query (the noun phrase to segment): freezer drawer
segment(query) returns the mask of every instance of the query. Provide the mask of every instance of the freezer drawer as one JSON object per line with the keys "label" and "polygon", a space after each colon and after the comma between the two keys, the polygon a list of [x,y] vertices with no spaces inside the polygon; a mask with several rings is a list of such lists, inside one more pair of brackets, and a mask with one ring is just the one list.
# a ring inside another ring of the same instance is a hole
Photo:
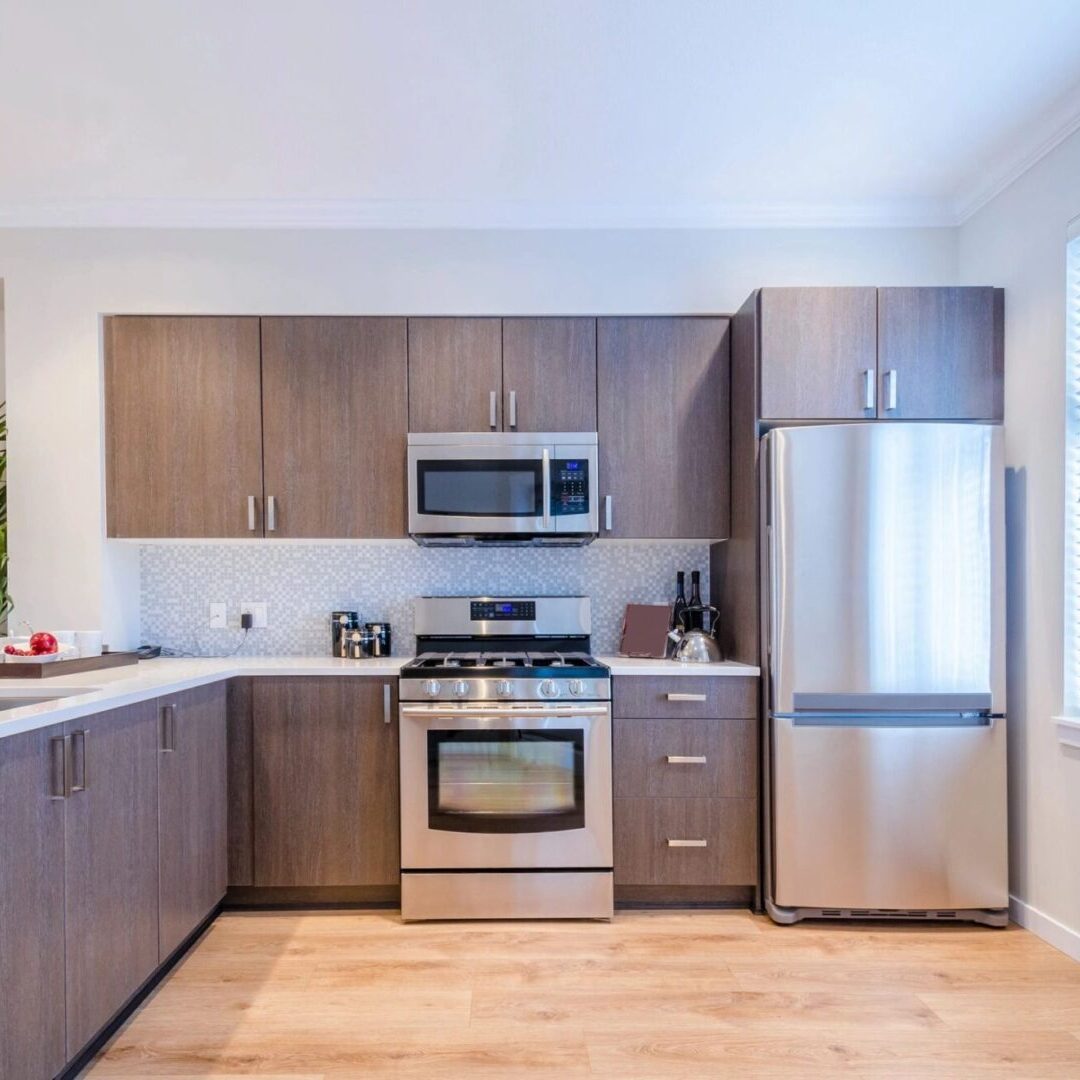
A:
{"label": "freezer drawer", "polygon": [[882,717],[870,720],[817,717],[810,720],[774,717],[770,721],[771,791],[772,813],[770,835],[774,903],[783,908],[947,910],[1007,907],[1006,721]]}

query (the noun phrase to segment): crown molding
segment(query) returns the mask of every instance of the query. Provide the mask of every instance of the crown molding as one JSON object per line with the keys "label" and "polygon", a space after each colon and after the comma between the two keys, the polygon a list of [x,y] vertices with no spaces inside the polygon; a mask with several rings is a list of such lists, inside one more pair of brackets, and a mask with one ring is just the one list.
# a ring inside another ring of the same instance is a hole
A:
{"label": "crown molding", "polygon": [[818,205],[725,203],[672,205],[535,202],[249,199],[160,199],[118,200],[71,199],[0,202],[0,228],[286,229],[575,230],[822,228],[874,228],[947,227],[955,224],[952,206],[944,201],[914,201]]}

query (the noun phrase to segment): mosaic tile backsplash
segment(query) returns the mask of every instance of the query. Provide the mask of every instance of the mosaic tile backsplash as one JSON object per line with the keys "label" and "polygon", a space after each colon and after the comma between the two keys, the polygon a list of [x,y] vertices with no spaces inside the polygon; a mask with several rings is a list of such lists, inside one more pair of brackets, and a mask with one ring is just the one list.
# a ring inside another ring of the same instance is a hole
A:
{"label": "mosaic tile backsplash", "polygon": [[[358,610],[363,621],[391,621],[395,656],[413,653],[412,602],[417,595],[549,594],[588,595],[592,598],[593,651],[600,654],[616,653],[625,605],[631,602],[671,602],[677,570],[701,570],[703,595],[708,597],[708,543],[600,540],[584,548],[540,549],[510,548],[468,549],[433,549],[402,541],[315,544],[274,542],[151,544],[140,547],[141,640],[193,655],[216,655],[231,652],[240,643],[239,616],[241,602],[268,602],[268,628],[251,631],[242,654],[279,655],[327,655],[330,649],[329,615],[332,610]],[[226,602],[229,630],[209,630],[209,603]]]}

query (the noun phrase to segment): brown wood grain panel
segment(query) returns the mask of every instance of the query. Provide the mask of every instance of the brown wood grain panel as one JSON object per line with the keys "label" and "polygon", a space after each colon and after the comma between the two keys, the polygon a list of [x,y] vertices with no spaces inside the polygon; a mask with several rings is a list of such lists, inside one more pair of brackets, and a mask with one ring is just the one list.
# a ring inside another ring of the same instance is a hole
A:
{"label": "brown wood grain panel", "polygon": [[[395,680],[359,677],[259,677],[253,683],[254,881],[255,886],[327,886],[396,884],[400,877],[396,691]],[[391,686],[391,723],[384,723],[384,688]]]}
{"label": "brown wood grain panel", "polygon": [[227,782],[228,882],[230,886],[251,886],[254,881],[253,856],[253,757],[252,734],[252,678],[236,678],[229,681],[227,688]]}
{"label": "brown wood grain panel", "polygon": [[[881,383],[878,414],[884,419],[979,420],[1001,420],[1003,416],[1003,357],[1002,290],[989,287],[938,287],[904,288],[891,287],[878,289],[879,374]],[[885,375],[890,370],[897,372],[897,409],[885,410]]]}
{"label": "brown wood grain panel", "polygon": [[[597,426],[596,373],[596,318],[539,317],[535,318],[503,318],[502,323],[503,375],[503,429],[527,432],[594,432]],[[510,394],[516,393],[516,426],[511,427]]]}
{"label": "brown wood grain panel", "polygon": [[[754,718],[732,718],[715,720],[685,719],[615,719],[613,731],[613,760],[614,792],[616,796],[753,798],[757,796],[758,751],[758,724]],[[668,756],[706,758],[702,763],[668,762]]]}
{"label": "brown wood grain panel", "polygon": [[267,536],[313,538],[363,538],[400,537],[406,534],[405,458],[408,421],[406,319],[371,317],[276,317],[262,319],[263,407],[265,493],[275,499],[275,529]]}
{"label": "brown wood grain panel", "polygon": [[603,529],[604,511],[601,501],[601,536],[646,538],[723,538],[729,528],[729,319],[721,317],[599,318],[597,363],[600,499],[612,498],[612,530]]}
{"label": "brown wood grain panel", "polygon": [[[164,961],[204,919],[225,895],[227,878],[226,685],[217,682],[159,699],[158,810],[159,834],[159,960]],[[165,748],[161,709],[172,707],[171,750]]]}
{"label": "brown wood grain panel", "polygon": [[[753,885],[757,878],[757,802],[753,799],[717,798],[615,798],[614,803],[614,877],[616,885]],[[706,840],[707,847],[669,847],[669,839]]]}
{"label": "brown wood grain panel", "polygon": [[61,1070],[67,1058],[65,1032],[64,837],[65,803],[49,797],[63,783],[50,739],[63,736],[63,725],[0,739],[0,827],[4,839],[0,846],[0,1076],[30,1080],[49,1080]]}
{"label": "brown wood grain panel", "polygon": [[872,419],[875,411],[865,409],[864,371],[877,371],[877,292],[873,287],[799,288],[766,288],[759,291],[761,417],[771,419]]}
{"label": "brown wood grain panel", "polygon": [[[259,319],[241,317],[112,316],[105,320],[105,416],[107,532],[112,537],[240,537],[253,535],[248,526],[248,496],[263,496]],[[256,516],[256,535],[261,535],[262,519]]]}
{"label": "brown wood grain panel", "polygon": [[[617,718],[697,718],[701,719],[748,718],[757,716],[757,678],[742,676],[651,676],[633,675],[614,677],[612,686],[613,716]],[[679,700],[687,694],[702,700]]]}
{"label": "brown wood grain panel", "polygon": [[75,781],[85,783],[85,790],[74,792],[66,804],[65,883],[67,1045],[69,1058],[74,1057],[153,972],[158,963],[158,803],[157,796],[158,714],[153,700],[67,722],[64,730],[83,751],[75,753]]}
{"label": "brown wood grain panel", "polygon": [[501,322],[498,318],[424,317],[408,319],[409,430],[415,432],[490,431],[490,393],[496,394],[496,428],[501,428],[502,366]]}

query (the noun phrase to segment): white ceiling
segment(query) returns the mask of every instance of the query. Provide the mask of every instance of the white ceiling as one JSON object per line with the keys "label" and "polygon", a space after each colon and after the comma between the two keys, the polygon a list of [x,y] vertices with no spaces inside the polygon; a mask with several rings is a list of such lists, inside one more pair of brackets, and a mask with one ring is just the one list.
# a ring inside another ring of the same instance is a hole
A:
{"label": "white ceiling", "polygon": [[262,0],[10,0],[0,22],[0,224],[512,226],[716,226],[778,224],[950,224],[959,221],[1080,124],[1080,2],[1076,0],[739,0]]}

